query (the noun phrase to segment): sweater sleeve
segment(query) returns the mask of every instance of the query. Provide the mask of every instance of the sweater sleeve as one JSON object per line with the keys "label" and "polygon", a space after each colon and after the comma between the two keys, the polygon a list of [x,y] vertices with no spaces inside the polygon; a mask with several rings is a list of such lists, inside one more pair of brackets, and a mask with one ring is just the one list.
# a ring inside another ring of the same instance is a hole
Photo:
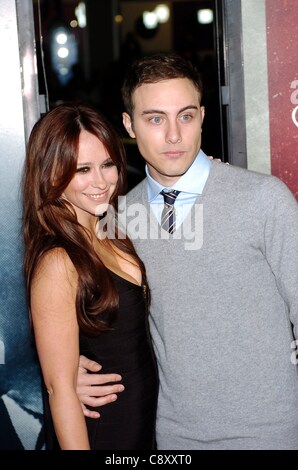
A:
{"label": "sweater sleeve", "polygon": [[277,287],[288,308],[290,321],[293,325],[295,339],[298,339],[298,205],[294,197],[285,184],[281,182],[278,178],[272,177],[270,180],[269,190],[266,194],[267,201],[269,201],[266,217],[265,230],[265,245],[266,257],[269,264],[276,279]]}

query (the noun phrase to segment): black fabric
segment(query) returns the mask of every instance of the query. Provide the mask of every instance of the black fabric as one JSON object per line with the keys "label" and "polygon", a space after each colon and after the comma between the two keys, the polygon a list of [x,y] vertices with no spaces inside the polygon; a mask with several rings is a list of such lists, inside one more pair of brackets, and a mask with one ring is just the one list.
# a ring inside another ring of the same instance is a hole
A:
{"label": "black fabric", "polygon": [[[103,366],[101,373],[120,373],[125,390],[118,394],[118,399],[114,402],[99,408],[94,408],[101,413],[100,419],[86,418],[90,444],[92,450],[150,450],[155,449],[155,424],[158,389],[157,369],[152,348],[149,332],[145,301],[142,287],[134,284],[111,272],[119,292],[119,309],[115,320],[112,325],[112,330],[104,333],[98,337],[90,337],[81,333],[80,338],[80,353],[91,359],[95,360]],[[45,406],[46,446],[47,450],[60,450],[54,434],[47,394],[44,389]]]}
{"label": "black fabric", "polygon": [[112,326],[114,330],[103,333],[99,338],[91,338],[81,334],[80,347],[81,353],[103,365],[102,373],[120,373],[125,390],[118,394],[118,398],[115,402],[100,408],[101,418],[97,420],[86,418],[91,448],[99,450],[131,450],[144,449],[151,450],[155,448],[155,422],[158,387],[156,367],[148,331],[148,321],[146,313],[146,306],[142,287],[134,284],[111,272],[119,292],[119,309],[115,320]]}
{"label": "black fabric", "polygon": [[59,444],[55,434],[49,403],[49,396],[45,386],[43,382],[42,393],[43,402],[44,410],[44,426],[45,446],[46,450],[60,450]]}

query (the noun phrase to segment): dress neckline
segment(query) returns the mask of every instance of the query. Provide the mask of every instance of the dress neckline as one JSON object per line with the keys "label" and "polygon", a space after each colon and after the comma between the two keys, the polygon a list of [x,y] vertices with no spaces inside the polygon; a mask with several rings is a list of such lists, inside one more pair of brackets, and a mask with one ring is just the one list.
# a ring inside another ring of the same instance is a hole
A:
{"label": "dress neckline", "polygon": [[123,281],[130,284],[135,286],[139,288],[141,288],[144,287],[136,282],[131,281],[118,274],[114,271],[109,268],[106,269],[110,272],[110,273],[118,278]]}

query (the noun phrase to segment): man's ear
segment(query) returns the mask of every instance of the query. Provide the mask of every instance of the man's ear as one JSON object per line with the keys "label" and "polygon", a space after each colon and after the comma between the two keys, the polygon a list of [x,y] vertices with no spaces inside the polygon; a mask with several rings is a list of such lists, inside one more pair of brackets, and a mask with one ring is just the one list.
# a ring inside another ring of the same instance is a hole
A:
{"label": "man's ear", "polygon": [[123,114],[122,112],[123,124],[126,130],[131,138],[135,138],[136,137],[134,132],[132,128],[132,123],[131,118],[128,113],[124,112]]}
{"label": "man's ear", "polygon": [[203,123],[205,115],[205,107],[203,106],[200,107],[201,113],[201,117],[202,123]]}

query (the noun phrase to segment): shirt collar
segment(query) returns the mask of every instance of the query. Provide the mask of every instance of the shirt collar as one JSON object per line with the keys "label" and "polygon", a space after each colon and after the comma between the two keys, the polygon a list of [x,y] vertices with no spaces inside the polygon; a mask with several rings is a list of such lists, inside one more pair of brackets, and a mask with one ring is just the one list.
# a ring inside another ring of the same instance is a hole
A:
{"label": "shirt collar", "polygon": [[[210,159],[208,158],[202,150],[200,150],[197,156],[189,168],[184,175],[183,174],[171,189],[173,189],[187,193],[196,194],[198,195],[202,193],[210,171],[211,163]],[[147,165],[146,165],[145,169],[147,177],[148,191],[148,199],[150,203],[156,198],[165,187],[159,183],[150,176],[149,171]]]}

